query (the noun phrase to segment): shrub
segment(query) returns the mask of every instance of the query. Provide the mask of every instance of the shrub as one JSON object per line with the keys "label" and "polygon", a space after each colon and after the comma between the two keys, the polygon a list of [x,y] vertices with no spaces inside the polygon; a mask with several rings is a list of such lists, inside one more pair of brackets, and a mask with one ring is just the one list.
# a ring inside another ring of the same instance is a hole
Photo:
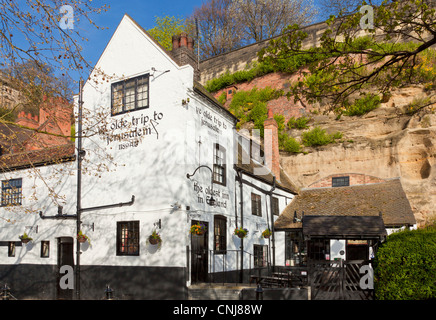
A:
{"label": "shrub", "polygon": [[294,138],[285,133],[280,133],[279,136],[279,145],[280,149],[284,150],[291,153],[298,153],[302,152],[301,148],[301,144]]}
{"label": "shrub", "polygon": [[326,145],[335,142],[335,139],[339,139],[342,138],[342,133],[338,132],[333,135],[329,135],[325,130],[320,128],[321,127],[315,127],[315,128],[309,131],[303,133],[302,137],[302,141],[305,146],[309,147]]}
{"label": "shrub", "polygon": [[415,300],[432,299],[436,298],[436,226],[410,231],[403,231],[396,233],[390,235],[387,240],[379,249],[376,255],[374,275],[375,285],[375,297],[379,300]]}
{"label": "shrub", "polygon": [[287,124],[289,128],[293,128],[300,129],[300,130],[308,128],[308,127],[307,123],[312,119],[304,116],[301,117],[296,119],[293,117],[290,118]]}
{"label": "shrub", "polygon": [[381,103],[381,99],[378,95],[370,93],[363,96],[362,98],[355,100],[353,104],[345,106],[345,111],[342,113],[348,116],[358,116],[363,115],[379,107]]}

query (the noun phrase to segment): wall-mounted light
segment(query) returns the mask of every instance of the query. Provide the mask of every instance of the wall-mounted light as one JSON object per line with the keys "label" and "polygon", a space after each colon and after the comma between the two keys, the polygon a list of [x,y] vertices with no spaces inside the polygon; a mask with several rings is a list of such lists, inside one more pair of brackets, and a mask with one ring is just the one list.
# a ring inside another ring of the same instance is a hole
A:
{"label": "wall-mounted light", "polygon": [[154,227],[157,229],[161,229],[162,227],[161,219],[160,219],[154,223]]}
{"label": "wall-mounted light", "polygon": [[94,223],[90,224],[83,224],[82,222],[82,226],[89,227],[91,229],[93,230],[91,231],[95,231],[95,224]]}
{"label": "wall-mounted light", "polygon": [[35,231],[33,232],[38,233],[38,229],[39,229],[38,225],[34,226],[25,226],[25,229],[29,229],[31,231]]}
{"label": "wall-mounted light", "polygon": [[181,206],[178,201],[176,203],[171,205],[171,206],[173,209],[177,210],[181,208]]}

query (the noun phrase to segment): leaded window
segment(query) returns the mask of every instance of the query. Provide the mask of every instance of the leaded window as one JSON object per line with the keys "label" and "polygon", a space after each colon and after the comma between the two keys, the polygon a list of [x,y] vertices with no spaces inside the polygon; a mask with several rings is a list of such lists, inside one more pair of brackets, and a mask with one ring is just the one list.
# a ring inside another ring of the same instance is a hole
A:
{"label": "leaded window", "polygon": [[213,167],[213,182],[219,184],[226,185],[226,166],[225,162],[226,152],[225,148],[224,148],[218,144],[214,144]]}
{"label": "leaded window", "polygon": [[253,249],[254,263],[254,267],[263,267],[267,266],[267,261],[268,261],[267,257],[267,253],[268,247],[265,245],[254,245]]}
{"label": "leaded window", "polygon": [[18,206],[22,204],[22,179],[20,178],[18,179],[14,179],[2,181],[2,193],[1,202],[2,206]]}
{"label": "leaded window", "polygon": [[126,255],[135,256],[139,255],[139,221],[129,221],[125,222],[117,222],[117,255]]}
{"label": "leaded window", "polygon": [[350,184],[349,180],[349,176],[344,176],[342,177],[333,177],[332,180],[332,187],[338,187],[349,186]]}
{"label": "leaded window", "polygon": [[125,80],[112,84],[111,89],[111,100],[112,115],[115,115],[125,113],[131,111],[143,109],[149,107],[149,74],[137,77],[130,79]]}
{"label": "leaded window", "polygon": [[227,243],[226,231],[227,227],[226,226],[227,222],[225,217],[223,216],[219,216],[219,215],[214,217],[214,248],[215,254],[219,254],[226,253],[226,241]]}
{"label": "leaded window", "polygon": [[254,193],[251,193],[252,214],[258,216],[262,216],[261,201],[261,196]]}

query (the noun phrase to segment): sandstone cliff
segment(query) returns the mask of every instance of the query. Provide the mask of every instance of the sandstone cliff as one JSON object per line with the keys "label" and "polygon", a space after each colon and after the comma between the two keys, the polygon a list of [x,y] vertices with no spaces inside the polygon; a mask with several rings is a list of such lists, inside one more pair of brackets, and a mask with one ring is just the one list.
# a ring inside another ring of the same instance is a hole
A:
{"label": "sandstone cliff", "polygon": [[[299,187],[306,187],[318,180],[331,174],[350,173],[362,173],[382,178],[400,178],[417,220],[420,225],[424,224],[436,216],[436,115],[431,106],[427,107],[414,115],[409,115],[405,113],[411,102],[420,97],[425,98],[428,94],[420,87],[411,87],[392,92],[392,97],[379,108],[361,117],[341,117],[338,121],[335,115],[311,115],[312,119],[310,125],[318,125],[331,133],[338,131],[343,132],[343,139],[338,143],[316,148],[306,148],[307,154],[281,154],[281,165]],[[295,137],[301,136],[301,131],[293,130],[289,133]]]}

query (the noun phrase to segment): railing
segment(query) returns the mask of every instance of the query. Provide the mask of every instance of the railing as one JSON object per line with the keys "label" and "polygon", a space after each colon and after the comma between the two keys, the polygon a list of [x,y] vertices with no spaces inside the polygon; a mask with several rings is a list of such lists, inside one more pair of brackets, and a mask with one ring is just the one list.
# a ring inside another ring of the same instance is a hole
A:
{"label": "railing", "polygon": [[[260,271],[266,267],[262,267],[254,266],[254,255],[250,252],[238,250],[227,250],[220,252],[213,250],[207,250],[208,259],[207,282],[210,283],[249,283],[251,274],[262,272]],[[191,257],[190,266],[190,271],[194,266],[192,264],[192,256],[194,255],[203,256],[198,254],[198,251],[189,250],[189,257]],[[243,266],[241,270],[241,257]]]}

